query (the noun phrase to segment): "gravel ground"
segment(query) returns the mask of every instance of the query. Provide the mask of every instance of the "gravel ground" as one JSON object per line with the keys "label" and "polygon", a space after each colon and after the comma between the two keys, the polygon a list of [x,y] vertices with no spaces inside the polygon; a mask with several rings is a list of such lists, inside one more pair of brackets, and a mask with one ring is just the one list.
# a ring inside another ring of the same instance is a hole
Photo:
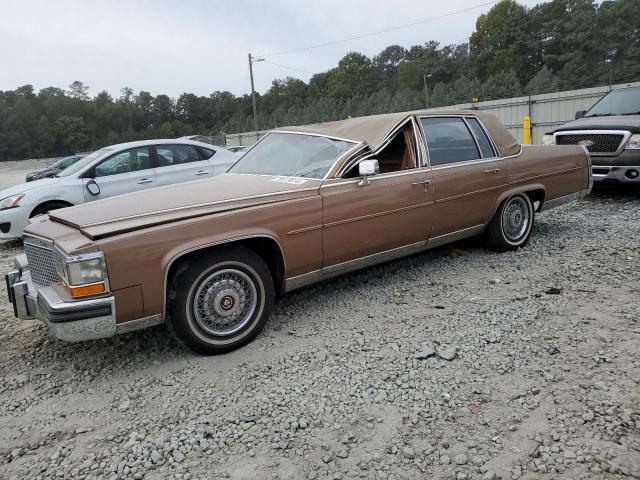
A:
{"label": "gravel ground", "polygon": [[[8,304],[0,300],[0,478],[121,478],[366,479],[563,479],[640,477],[640,195],[600,195],[539,215],[531,243],[524,249],[507,255],[488,252],[476,241],[464,242],[355,274],[282,298],[264,332],[249,346],[220,357],[198,357],[171,340],[161,327],[112,339],[75,344],[50,339],[41,323],[13,320]],[[0,267],[5,270],[21,246],[16,242],[0,245]]]}

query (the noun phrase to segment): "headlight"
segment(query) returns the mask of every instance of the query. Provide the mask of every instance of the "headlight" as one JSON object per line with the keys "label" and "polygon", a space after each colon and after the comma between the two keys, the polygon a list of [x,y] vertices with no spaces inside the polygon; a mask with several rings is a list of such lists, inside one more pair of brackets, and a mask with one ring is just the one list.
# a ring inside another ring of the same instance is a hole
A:
{"label": "headlight", "polygon": [[630,137],[630,138],[626,145],[625,149],[640,149],[640,134],[635,134]]}
{"label": "headlight", "polygon": [[0,202],[0,210],[3,210],[18,207],[21,200],[25,197],[25,193],[19,194],[4,198]]}
{"label": "headlight", "polygon": [[72,297],[79,297],[103,293],[108,290],[106,272],[103,254],[98,252],[89,254],[72,257],[65,257],[60,254],[56,260],[56,270],[62,279],[65,286]]}
{"label": "headlight", "polygon": [[555,145],[554,137],[553,135],[545,134],[544,136],[543,134],[542,144],[546,146],[553,145]]}

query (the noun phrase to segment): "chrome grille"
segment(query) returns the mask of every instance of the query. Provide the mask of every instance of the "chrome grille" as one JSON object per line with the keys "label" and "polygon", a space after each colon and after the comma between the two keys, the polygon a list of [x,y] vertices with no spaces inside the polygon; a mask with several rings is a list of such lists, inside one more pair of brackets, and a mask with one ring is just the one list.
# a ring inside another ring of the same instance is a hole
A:
{"label": "chrome grille", "polygon": [[55,264],[55,253],[53,247],[53,242],[35,237],[25,236],[24,241],[25,254],[26,254],[32,280],[38,287],[45,287],[55,283],[60,283]]}
{"label": "chrome grille", "polygon": [[556,144],[561,145],[584,145],[590,153],[601,154],[616,154],[625,138],[624,132],[616,133],[587,133],[571,132],[565,133],[561,132],[556,134]]}

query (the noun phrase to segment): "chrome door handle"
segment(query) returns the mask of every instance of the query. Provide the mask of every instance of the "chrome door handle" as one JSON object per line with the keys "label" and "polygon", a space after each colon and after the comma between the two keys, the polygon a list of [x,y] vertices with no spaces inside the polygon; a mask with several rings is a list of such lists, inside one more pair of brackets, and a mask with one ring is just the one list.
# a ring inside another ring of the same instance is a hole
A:
{"label": "chrome door handle", "polygon": [[489,170],[485,170],[484,173],[487,174],[498,174],[500,173],[500,169],[491,169]]}
{"label": "chrome door handle", "polygon": [[152,181],[154,180],[144,178],[137,182],[137,184],[146,184],[154,182]]}
{"label": "chrome door handle", "polygon": [[209,173],[208,172],[203,170],[198,170],[200,171],[195,172],[196,177],[197,176],[201,175],[205,175]]}
{"label": "chrome door handle", "polygon": [[430,184],[431,182],[431,180],[423,180],[425,181],[414,182],[410,185],[415,186],[426,186]]}

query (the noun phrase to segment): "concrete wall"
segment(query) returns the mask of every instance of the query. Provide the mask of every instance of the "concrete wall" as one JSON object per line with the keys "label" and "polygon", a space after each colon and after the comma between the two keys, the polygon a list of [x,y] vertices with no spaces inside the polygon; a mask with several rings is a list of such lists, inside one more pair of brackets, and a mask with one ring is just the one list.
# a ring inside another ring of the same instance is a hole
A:
{"label": "concrete wall", "polygon": [[[523,142],[523,129],[522,124],[524,116],[530,116],[532,120],[532,143],[540,144],[545,133],[573,119],[577,110],[587,110],[609,91],[609,86],[592,88],[513,98],[482,102],[461,104],[435,108],[434,111],[448,109],[466,109],[475,108],[492,113],[506,126],[519,142]],[[246,145],[252,145],[267,132],[265,131],[226,135],[227,146]],[[635,83],[614,85],[613,89],[629,86],[640,86],[640,81]]]}

